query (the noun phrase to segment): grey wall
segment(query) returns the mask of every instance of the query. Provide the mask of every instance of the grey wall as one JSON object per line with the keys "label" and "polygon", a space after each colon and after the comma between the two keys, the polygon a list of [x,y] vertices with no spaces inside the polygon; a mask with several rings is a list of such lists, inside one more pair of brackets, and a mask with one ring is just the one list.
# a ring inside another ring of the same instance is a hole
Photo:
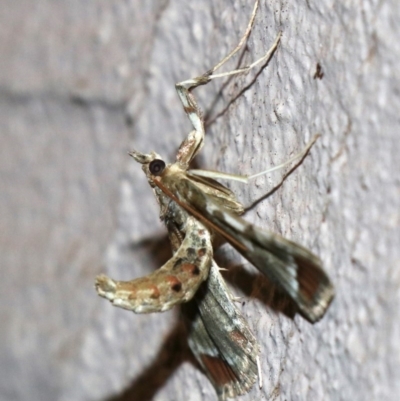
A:
{"label": "grey wall", "polygon": [[[215,392],[203,374],[190,362],[177,310],[162,314],[138,316],[115,308],[96,295],[92,284],[101,271],[121,280],[148,274],[168,257],[168,247],[153,196],[139,167],[126,153],[133,147],[144,152],[154,150],[172,160],[177,146],[191,128],[174,91],[175,82],[203,73],[234,46],[245,27],[253,5],[246,1],[97,1],[2,0],[0,18],[0,258],[1,269],[0,292],[0,398],[5,401],[154,400],[215,400]],[[258,202],[248,213],[248,220],[306,245],[320,255],[337,288],[337,297],[323,320],[314,327],[297,316],[293,320],[276,310],[262,291],[265,279],[254,282],[241,307],[261,345],[264,389],[255,388],[240,400],[398,400],[400,396],[400,246],[399,113],[400,74],[399,7],[397,1],[267,1],[263,1],[242,63],[253,61],[264,53],[280,29],[283,33],[282,44],[269,65],[236,102],[228,103],[255,78],[257,71],[230,81],[217,98],[223,80],[197,90],[196,94],[205,112],[215,116],[229,106],[208,128],[205,148],[198,160],[201,167],[248,174],[281,162],[298,152],[315,133],[323,134],[306,159],[269,198]],[[247,206],[279,184],[287,169],[259,178],[252,185],[230,184]],[[218,259],[230,266],[241,264],[251,273],[254,269],[229,249],[223,248]],[[243,295],[240,269],[233,266],[230,280],[237,295]],[[323,79],[314,78],[318,62],[322,66]],[[236,59],[226,69],[235,68]]]}

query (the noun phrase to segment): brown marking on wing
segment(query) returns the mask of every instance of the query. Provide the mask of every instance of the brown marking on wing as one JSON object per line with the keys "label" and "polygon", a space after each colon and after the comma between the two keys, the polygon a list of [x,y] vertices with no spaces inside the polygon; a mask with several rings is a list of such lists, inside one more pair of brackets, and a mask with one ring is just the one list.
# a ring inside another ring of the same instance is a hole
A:
{"label": "brown marking on wing", "polygon": [[152,291],[152,294],[149,296],[153,299],[157,299],[161,296],[159,288],[155,285],[153,285],[150,287]]}
{"label": "brown marking on wing", "polygon": [[133,300],[137,299],[137,290],[134,288],[133,287],[130,291],[130,292],[128,296],[128,300]]}
{"label": "brown marking on wing", "polygon": [[200,248],[197,252],[197,254],[199,257],[203,257],[206,253],[208,251],[204,248]]}
{"label": "brown marking on wing", "polygon": [[186,106],[185,108],[184,106],[184,111],[188,114],[196,113],[196,111],[195,107],[191,106]]}
{"label": "brown marking on wing", "polygon": [[138,292],[149,293],[149,297],[153,299],[159,298],[161,294],[158,286],[152,283],[148,280],[141,280],[143,281],[134,285],[130,282],[121,282],[120,289],[124,289],[125,291],[129,291],[128,300],[136,300],[138,296]]}
{"label": "brown marking on wing", "polygon": [[213,357],[208,355],[202,354],[200,357],[205,367],[209,373],[216,386],[224,387],[223,386],[233,382],[238,381],[238,379],[234,372],[228,364],[223,360],[217,357]]}
{"label": "brown marking on wing", "polygon": [[[306,259],[298,262],[297,277],[300,287],[301,296],[305,298],[306,301],[312,304],[319,303],[321,299],[321,297],[324,298],[324,292],[329,292],[325,289],[330,288],[329,283],[325,274],[321,269],[317,268],[311,263],[307,263]],[[326,295],[327,308],[333,299],[333,291],[328,294],[330,298]]]}
{"label": "brown marking on wing", "polygon": [[186,263],[181,266],[182,271],[186,272],[194,276],[196,276],[200,274],[200,270],[199,269],[196,265],[188,263]]}
{"label": "brown marking on wing", "polygon": [[248,341],[244,335],[238,330],[234,330],[234,331],[229,332],[229,336],[232,340],[234,343],[238,344],[239,347],[243,347],[247,345]]}
{"label": "brown marking on wing", "polygon": [[166,282],[170,285],[170,287],[173,291],[178,292],[180,291],[182,287],[182,283],[181,282],[177,277],[170,275],[165,277]]}
{"label": "brown marking on wing", "polygon": [[312,301],[317,293],[320,285],[320,281],[316,274],[310,274],[310,270],[306,266],[300,265],[297,270],[297,277],[300,284],[300,289],[302,294],[308,301]]}

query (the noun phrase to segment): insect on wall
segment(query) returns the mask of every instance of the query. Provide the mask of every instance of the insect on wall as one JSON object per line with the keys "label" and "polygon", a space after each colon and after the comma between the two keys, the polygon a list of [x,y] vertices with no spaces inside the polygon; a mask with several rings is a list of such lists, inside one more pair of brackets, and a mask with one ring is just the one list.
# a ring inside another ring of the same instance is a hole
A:
{"label": "insect on wall", "polygon": [[250,176],[241,176],[208,170],[190,169],[190,165],[203,146],[205,138],[204,120],[192,91],[199,86],[203,86],[215,79],[244,73],[267,62],[278,49],[281,36],[279,32],[269,51],[260,59],[249,65],[230,72],[216,73],[220,68],[243,47],[252,29],[258,6],[257,1],[245,33],[237,47],[214,67],[201,76],[176,84],[176,90],[193,128],[180,146],[174,163],[168,163],[156,152],[144,153],[134,150],[129,154],[140,164],[160,207],[160,218],[167,228],[173,255],[164,265],[149,275],[129,281],[116,281],[104,275],[97,276],[96,289],[99,295],[111,301],[113,305],[138,313],[149,313],[166,311],[177,305],[182,305],[182,312],[187,318],[189,347],[214,386],[221,401],[248,392],[258,378],[261,386],[261,377],[259,365],[260,347],[248,324],[235,304],[233,298],[220,273],[220,268],[213,258],[213,244],[217,238],[223,238],[281,289],[293,302],[302,316],[312,323],[322,318],[334,296],[333,286],[318,257],[305,248],[276,234],[265,231],[247,222],[241,216],[245,210],[232,191],[215,180],[220,179],[234,180],[246,183],[257,177],[279,168],[305,156],[315,141],[316,136],[300,153],[281,165]]}

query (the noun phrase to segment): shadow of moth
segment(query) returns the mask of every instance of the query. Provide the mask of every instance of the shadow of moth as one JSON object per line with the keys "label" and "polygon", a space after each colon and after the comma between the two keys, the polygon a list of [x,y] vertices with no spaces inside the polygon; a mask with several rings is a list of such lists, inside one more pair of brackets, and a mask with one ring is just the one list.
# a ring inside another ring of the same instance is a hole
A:
{"label": "shadow of moth", "polygon": [[[205,134],[203,117],[191,90],[206,84],[213,79],[246,72],[255,66],[269,60],[277,48],[280,40],[280,33],[265,56],[248,66],[237,70],[219,74],[214,73],[244,45],[251,31],[258,6],[257,1],[245,33],[237,47],[217,65],[201,76],[178,83],[176,88],[184,109],[194,128],[179,147],[175,163],[167,164],[155,151],[148,154],[133,151],[129,154],[141,165],[160,207],[160,217],[167,227],[173,255],[162,267],[148,276],[128,281],[116,281],[104,275],[97,276],[96,289],[99,295],[111,301],[113,305],[139,313],[163,312],[178,304],[183,304],[183,311],[191,315],[188,331],[189,346],[216,389],[220,401],[246,393],[260,376],[258,365],[259,346],[241,313],[232,301],[232,297],[221,276],[217,265],[213,259],[213,242],[216,237],[221,237],[228,242],[248,260],[282,289],[293,300],[302,316],[312,323],[317,321],[323,316],[334,296],[334,289],[329,278],[322,268],[320,259],[307,249],[276,234],[269,233],[248,223],[240,217],[245,209],[229,189],[217,182],[216,177],[246,182],[273,169],[248,177],[232,175],[213,171],[189,170],[190,163],[202,148]],[[307,153],[313,141],[300,154],[288,161],[284,165]]]}

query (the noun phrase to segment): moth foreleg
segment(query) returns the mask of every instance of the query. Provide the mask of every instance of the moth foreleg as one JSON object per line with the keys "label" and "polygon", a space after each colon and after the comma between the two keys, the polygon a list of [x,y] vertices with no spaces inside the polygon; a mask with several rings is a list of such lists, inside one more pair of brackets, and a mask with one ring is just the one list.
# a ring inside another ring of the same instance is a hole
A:
{"label": "moth foreleg", "polygon": [[189,216],[186,223],[186,235],[181,245],[170,260],[159,269],[147,276],[129,281],[116,281],[104,275],[97,276],[95,287],[99,295],[109,300],[116,306],[138,313],[162,312],[171,309],[174,305],[189,301],[193,297],[201,283],[207,278],[212,260],[213,254],[210,232],[197,220]]}
{"label": "moth foreleg", "polygon": [[254,22],[259,3],[259,0],[256,0],[249,23],[243,36],[236,47],[225,57],[218,63],[201,76],[183,81],[176,84],[176,89],[185,111],[189,118],[194,128],[187,139],[183,142],[178,153],[177,160],[183,167],[187,167],[192,160],[202,147],[204,138],[204,123],[201,111],[191,91],[197,87],[206,84],[215,78],[244,72],[249,70],[262,61],[268,59],[277,46],[277,42],[267,55],[258,60],[250,66],[234,71],[217,75],[212,74],[229,60],[233,56],[237,53],[246,41],[251,32]]}

